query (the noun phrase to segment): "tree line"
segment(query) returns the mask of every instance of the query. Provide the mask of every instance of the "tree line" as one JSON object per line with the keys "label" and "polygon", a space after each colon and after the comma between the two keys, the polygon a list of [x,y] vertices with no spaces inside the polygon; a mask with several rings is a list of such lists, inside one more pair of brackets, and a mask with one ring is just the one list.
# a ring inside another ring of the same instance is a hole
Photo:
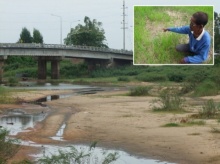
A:
{"label": "tree line", "polygon": [[[67,45],[80,45],[87,46],[104,47],[108,48],[107,44],[104,42],[106,41],[105,32],[103,28],[102,27],[102,23],[97,21],[96,19],[90,20],[90,18],[86,16],[85,16],[84,20],[84,24],[78,24],[75,28],[71,28],[69,33],[68,33],[66,38],[64,39],[64,43]],[[43,43],[43,37],[39,30],[35,29],[33,31],[33,36],[31,36],[31,34],[29,30],[28,29],[24,27],[21,32],[20,37],[18,41],[18,43]]]}
{"label": "tree line", "polygon": [[[107,44],[104,42],[106,41],[105,32],[103,28],[102,27],[102,23],[97,21],[96,19],[91,20],[89,17],[85,16],[84,20],[84,24],[78,24],[75,28],[71,28],[69,33],[68,33],[66,38],[64,39],[64,43],[67,45],[80,45],[87,46],[104,47],[108,48]],[[4,67],[5,72],[12,70],[17,70],[21,69],[30,76],[37,76],[35,75],[37,74],[32,72],[37,72],[30,69],[26,70],[24,70],[26,67],[30,68],[36,68],[37,64],[36,60],[32,57],[14,56],[9,56]],[[43,35],[40,32],[40,31],[34,28],[32,35],[31,32],[25,27],[23,27],[18,40],[17,43],[44,43]],[[78,68],[82,69],[84,71],[78,71],[83,73],[85,72],[84,65],[75,66],[69,63],[68,65],[63,67],[61,65],[61,71],[64,71],[63,75],[70,76],[72,74],[77,74],[74,72],[75,73],[69,71],[71,70],[78,70]],[[73,67],[75,68],[73,69],[69,69]]]}

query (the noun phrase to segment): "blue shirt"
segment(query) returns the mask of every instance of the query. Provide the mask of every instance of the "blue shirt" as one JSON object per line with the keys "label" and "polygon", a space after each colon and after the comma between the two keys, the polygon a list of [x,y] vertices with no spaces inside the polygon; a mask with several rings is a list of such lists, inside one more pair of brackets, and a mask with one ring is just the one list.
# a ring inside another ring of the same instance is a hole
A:
{"label": "blue shirt", "polygon": [[184,26],[182,27],[172,28],[168,28],[168,30],[174,32],[182,34],[188,34],[189,38],[189,41],[190,51],[194,53],[194,55],[192,56],[188,56],[184,58],[185,62],[190,63],[201,63],[207,60],[211,43],[211,38],[208,32],[206,31],[204,31],[204,33],[201,39],[199,40],[195,39],[191,31],[189,26]]}

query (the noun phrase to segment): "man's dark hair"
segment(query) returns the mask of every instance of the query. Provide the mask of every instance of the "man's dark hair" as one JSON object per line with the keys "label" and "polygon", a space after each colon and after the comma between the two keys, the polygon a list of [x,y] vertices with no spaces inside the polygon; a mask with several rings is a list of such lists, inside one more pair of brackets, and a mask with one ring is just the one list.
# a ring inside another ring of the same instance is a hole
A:
{"label": "man's dark hair", "polygon": [[205,26],[207,24],[208,20],[208,15],[206,13],[202,12],[197,12],[193,14],[193,18],[195,19],[195,23],[198,25],[202,25]]}

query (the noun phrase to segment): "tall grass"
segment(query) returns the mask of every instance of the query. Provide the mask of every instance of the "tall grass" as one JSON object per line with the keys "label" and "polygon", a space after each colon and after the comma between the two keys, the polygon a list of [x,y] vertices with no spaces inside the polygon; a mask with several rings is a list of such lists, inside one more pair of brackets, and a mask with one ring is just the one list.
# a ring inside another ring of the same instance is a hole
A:
{"label": "tall grass", "polygon": [[195,87],[194,95],[197,96],[210,96],[217,95],[218,93],[218,87],[215,82],[214,82],[210,80],[206,80],[202,82]]}
{"label": "tall grass", "polygon": [[14,139],[11,139],[7,138],[7,136],[9,132],[7,130],[3,129],[0,128],[0,163],[2,164],[7,163],[7,159],[8,160],[15,155],[15,153],[18,151],[19,145],[17,144],[14,143],[18,143],[18,141]]}
{"label": "tall grass", "polygon": [[149,90],[150,92],[151,87],[147,86],[137,86],[139,87],[132,88],[130,91],[129,96],[145,96],[149,95]]}
{"label": "tall grass", "polygon": [[175,64],[179,63],[180,59],[184,57],[184,54],[176,52],[175,48],[177,44],[181,44],[188,43],[188,35],[181,35],[169,32],[164,33],[162,28],[182,26],[189,24],[192,14],[198,11],[202,11],[206,12],[209,16],[209,22],[206,26],[206,30],[213,36],[212,28],[213,30],[213,7],[205,6],[192,6],[194,7],[186,6],[165,7],[161,6],[135,6],[134,9],[134,64]]}
{"label": "tall grass", "polygon": [[11,97],[10,90],[2,87],[0,85],[0,104],[4,104],[13,103],[16,101],[15,99]]}
{"label": "tall grass", "polygon": [[159,102],[162,104],[161,107],[154,107],[153,111],[169,111],[174,112],[178,111],[176,112],[184,111],[183,106],[183,104],[185,100],[178,95],[177,93],[173,92],[172,91],[172,90],[168,88],[169,89],[164,90],[160,95],[159,98]]}
{"label": "tall grass", "polygon": [[199,117],[204,118],[210,119],[211,118],[219,118],[220,114],[219,111],[220,113],[220,104],[216,104],[213,100],[214,99],[209,99],[211,100],[206,101],[203,106],[202,109],[203,110],[199,113]]}
{"label": "tall grass", "polygon": [[42,164],[68,164],[72,163],[77,164],[87,164],[91,163],[98,164],[108,164],[112,162],[117,160],[119,157],[118,153],[116,152],[110,153],[106,153],[104,152],[101,160],[100,157],[96,156],[93,155],[93,150],[94,152],[95,145],[93,146],[89,146],[91,147],[87,150],[77,150],[74,146],[70,146],[71,150],[69,151],[63,151],[59,150],[59,152],[56,156],[56,154],[52,154],[51,156],[46,156],[42,158],[39,159],[37,163]]}

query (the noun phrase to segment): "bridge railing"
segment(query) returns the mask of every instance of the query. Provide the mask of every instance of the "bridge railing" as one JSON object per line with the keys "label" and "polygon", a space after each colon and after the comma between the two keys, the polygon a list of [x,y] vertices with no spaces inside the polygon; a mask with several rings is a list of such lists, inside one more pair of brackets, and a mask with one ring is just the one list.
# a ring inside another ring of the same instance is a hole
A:
{"label": "bridge railing", "polygon": [[113,53],[117,53],[124,54],[133,55],[133,52],[131,51],[125,50],[121,50],[108,48],[98,47],[87,46],[69,45],[51,44],[46,44],[28,43],[0,43],[0,48],[37,48],[60,49],[70,49],[81,50],[96,51],[109,52]]}

